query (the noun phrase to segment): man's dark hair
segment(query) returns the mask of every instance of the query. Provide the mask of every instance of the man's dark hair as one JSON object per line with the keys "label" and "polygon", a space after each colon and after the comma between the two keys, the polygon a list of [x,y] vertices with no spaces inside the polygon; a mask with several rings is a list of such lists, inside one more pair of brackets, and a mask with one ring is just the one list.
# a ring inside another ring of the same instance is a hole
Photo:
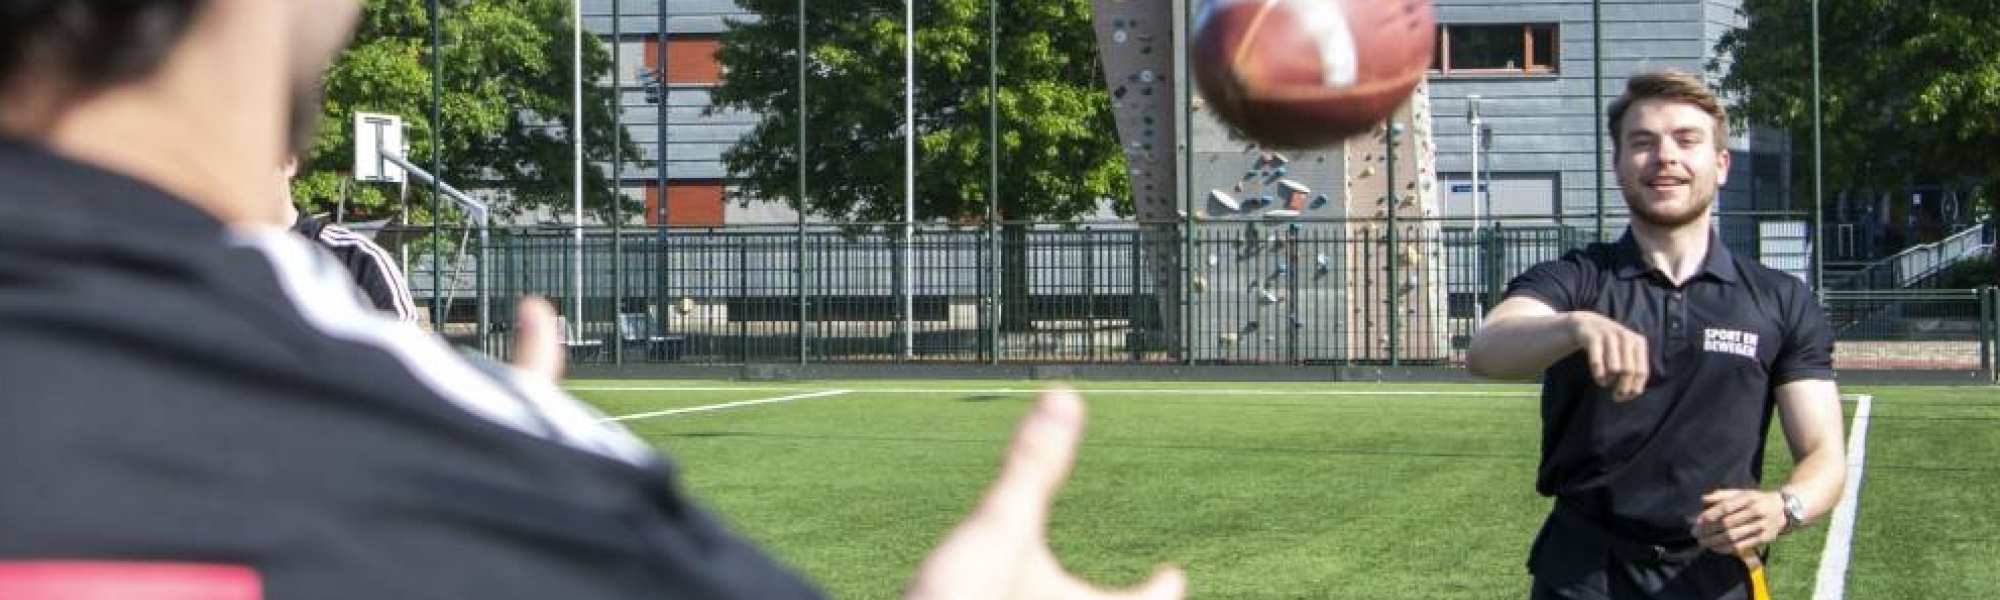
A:
{"label": "man's dark hair", "polygon": [[190,27],[207,0],[0,0],[0,86],[18,84],[13,80],[32,63],[46,63],[53,67],[51,71],[67,78],[68,93],[86,93],[149,75],[157,69]]}
{"label": "man's dark hair", "polygon": [[1623,119],[1631,105],[1643,100],[1662,100],[1693,105],[1716,119],[1712,142],[1717,150],[1726,150],[1729,131],[1727,110],[1712,89],[1696,74],[1678,70],[1647,71],[1633,76],[1628,81],[1626,91],[1609,106],[1607,119],[1614,153],[1622,152],[1624,126]]}

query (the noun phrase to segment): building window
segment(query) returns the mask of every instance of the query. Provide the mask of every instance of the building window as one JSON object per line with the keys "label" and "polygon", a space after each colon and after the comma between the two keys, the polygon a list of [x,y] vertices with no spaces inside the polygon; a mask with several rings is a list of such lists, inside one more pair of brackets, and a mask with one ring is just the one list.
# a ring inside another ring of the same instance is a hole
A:
{"label": "building window", "polygon": [[[720,83],[723,73],[717,56],[720,46],[720,36],[703,34],[699,35],[674,35],[667,39],[667,79],[670,84],[683,85],[712,85]],[[659,58],[658,37],[646,39],[644,51],[645,69],[657,71]]]}
{"label": "building window", "polygon": [[1440,25],[1432,70],[1443,75],[1524,75],[1557,73],[1559,61],[1557,26],[1553,24],[1514,24],[1482,25]]}

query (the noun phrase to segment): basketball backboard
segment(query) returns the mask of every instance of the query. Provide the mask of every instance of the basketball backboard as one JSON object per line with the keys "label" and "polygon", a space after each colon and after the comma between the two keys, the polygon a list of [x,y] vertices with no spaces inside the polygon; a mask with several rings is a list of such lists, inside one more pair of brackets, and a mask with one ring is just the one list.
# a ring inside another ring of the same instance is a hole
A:
{"label": "basketball backboard", "polygon": [[353,171],[355,179],[360,182],[386,182],[401,183],[406,181],[407,175],[403,168],[382,158],[380,150],[386,148],[399,153],[407,153],[404,143],[404,122],[399,116],[384,114],[356,112],[354,116],[354,160]]}

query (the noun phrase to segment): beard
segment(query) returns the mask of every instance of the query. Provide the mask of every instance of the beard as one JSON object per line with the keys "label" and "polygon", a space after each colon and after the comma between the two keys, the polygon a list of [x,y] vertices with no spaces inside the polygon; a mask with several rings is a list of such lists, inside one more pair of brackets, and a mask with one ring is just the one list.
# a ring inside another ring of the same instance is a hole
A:
{"label": "beard", "polygon": [[286,150],[293,156],[304,156],[313,144],[323,108],[324,89],[320,78],[315,74],[308,77],[300,77],[293,85],[287,109],[286,131],[287,135]]}
{"label": "beard", "polygon": [[1677,211],[1646,202],[1642,191],[1633,189],[1631,185],[1627,185],[1622,191],[1630,213],[1633,219],[1658,228],[1669,229],[1681,227],[1696,221],[1706,214],[1712,207],[1719,191],[1710,186],[1707,192],[1694,196],[1686,209]]}

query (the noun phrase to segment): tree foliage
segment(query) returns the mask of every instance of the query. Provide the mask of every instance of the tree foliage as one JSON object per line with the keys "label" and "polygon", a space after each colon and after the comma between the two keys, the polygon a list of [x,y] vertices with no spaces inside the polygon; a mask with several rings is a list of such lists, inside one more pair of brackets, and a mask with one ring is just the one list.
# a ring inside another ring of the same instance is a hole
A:
{"label": "tree foliage", "polygon": [[[1129,187],[1099,66],[1088,0],[999,1],[1000,214],[1006,219],[1069,219],[1093,212],[1102,198],[1115,198],[1120,211],[1130,213]],[[855,0],[841,3],[807,2],[807,213],[852,222],[902,221],[904,150],[903,1]],[[917,218],[969,221],[984,214],[988,195],[988,49],[986,0],[936,0],[917,3]],[[738,0],[738,4],[761,18],[731,24],[718,55],[728,74],[714,93],[712,110],[748,110],[762,116],[756,128],[725,153],[724,159],[744,198],[781,199],[798,206],[798,0]]]}
{"label": "tree foliage", "polygon": [[[1829,190],[1985,180],[2000,173],[2000,154],[1985,151],[2000,140],[2000,56],[2000,0],[1840,0],[1820,3],[1825,177]],[[1811,2],[1804,0],[1745,0],[1742,6],[1751,26],[1725,34],[1716,50],[1728,60],[1712,63],[1710,68],[1727,71],[1721,87],[1735,98],[1734,112],[1739,119],[1784,128],[1803,149],[1799,156],[1809,157],[1812,121]],[[1794,171],[1809,177],[1809,168]]]}
{"label": "tree foliage", "polygon": [[[431,96],[430,25],[426,0],[367,0],[353,43],[337,60],[325,78],[326,99],[318,134],[294,184],[294,201],[327,211],[329,200],[347,194],[350,215],[385,216],[401,208],[392,185],[347,185],[353,150],[352,114],[357,111],[397,114],[405,119],[411,160],[429,170],[433,146],[441,150],[444,179],[460,188],[495,187],[507,190],[513,201],[497,209],[512,213],[538,206],[569,207],[572,195],[572,44],[569,0],[441,0],[440,11],[443,92],[440,103],[441,129],[430,123]],[[610,181],[600,164],[611,161],[614,95],[598,76],[584,86],[586,205],[601,217],[609,215],[614,195]],[[595,35],[584,36],[583,68],[587,78],[610,71],[610,52]],[[427,187],[411,183],[412,209],[427,214]],[[636,156],[636,147],[625,135],[624,156]]]}

